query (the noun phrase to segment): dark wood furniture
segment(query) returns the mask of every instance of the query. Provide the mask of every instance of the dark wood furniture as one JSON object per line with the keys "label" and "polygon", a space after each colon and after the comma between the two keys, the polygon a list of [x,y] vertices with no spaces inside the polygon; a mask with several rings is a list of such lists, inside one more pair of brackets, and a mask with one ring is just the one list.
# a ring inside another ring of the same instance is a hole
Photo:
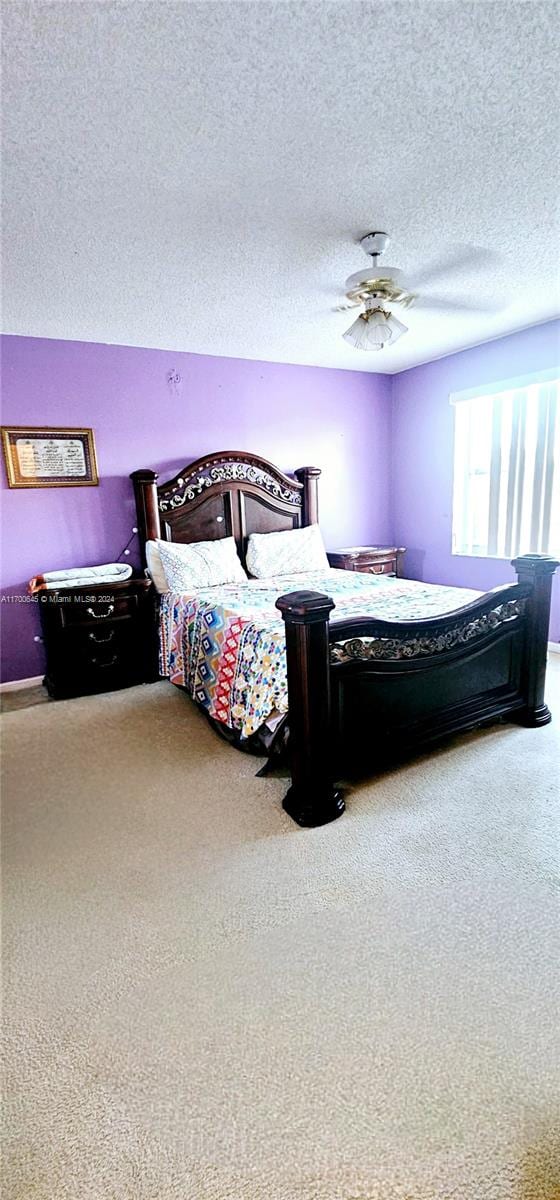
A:
{"label": "dark wood furniture", "polygon": [[251,533],[282,531],[318,522],[318,497],[317,484],[321,471],[313,467],[304,467],[294,472],[295,478],[288,477],[266,460],[244,452],[229,451],[207,456],[186,467],[172,479],[158,486],[158,474],[151,469],[134,471],[131,476],[134,485],[141,543],[156,538],[177,542],[194,542],[234,536],[244,566],[248,538]]}
{"label": "dark wood furniture", "polygon": [[328,552],[327,556],[331,567],[375,575],[384,575],[401,576],[402,559],[405,553],[405,549],[401,547],[381,546],[353,546]]}
{"label": "dark wood furniture", "polygon": [[[335,602],[325,594],[303,590],[280,596],[277,605],[285,622],[289,704],[289,756],[292,782],[283,806],[298,824],[311,827],[332,821],[345,809],[338,782],[358,770],[375,770],[404,751],[428,745],[445,736],[503,717],[531,726],[542,726],[551,720],[544,693],[552,575],[559,564],[548,556],[526,555],[512,561],[519,582],[499,587],[446,616],[406,621],[384,621],[368,615],[340,621],[331,620]],[[248,535],[318,522],[317,483],[321,470],[309,466],[296,471],[294,480],[260,457],[241,452],[223,452],[200,459],[160,486],[152,469],[133,472],[141,541],[156,537],[183,542],[233,535],[243,562]]]}
{"label": "dark wood furniture", "polygon": [[112,690],[157,679],[157,646],[152,583],[144,578],[131,578],[123,582],[39,592],[38,596],[47,662],[47,669],[44,682],[51,698],[59,699]]}

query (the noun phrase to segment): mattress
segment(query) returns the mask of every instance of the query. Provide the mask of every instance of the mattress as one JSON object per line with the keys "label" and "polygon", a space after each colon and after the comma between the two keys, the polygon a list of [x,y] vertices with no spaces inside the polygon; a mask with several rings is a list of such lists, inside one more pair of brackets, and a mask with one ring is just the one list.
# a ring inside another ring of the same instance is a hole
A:
{"label": "mattress", "polygon": [[327,593],[336,603],[330,620],[361,616],[403,621],[436,616],[454,611],[473,601],[481,593],[471,590],[330,569],[325,571],[269,578],[207,588],[190,595],[163,594],[160,603],[160,670],[175,684],[185,688],[208,715],[246,739],[257,732],[267,720],[288,710],[284,621],[274,604],[280,595],[304,589]]}

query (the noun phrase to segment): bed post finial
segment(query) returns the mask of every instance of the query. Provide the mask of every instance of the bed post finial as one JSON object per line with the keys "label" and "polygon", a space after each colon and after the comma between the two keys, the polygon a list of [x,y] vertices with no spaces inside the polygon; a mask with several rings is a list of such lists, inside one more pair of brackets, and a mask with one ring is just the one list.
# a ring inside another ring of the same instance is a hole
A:
{"label": "bed post finial", "polygon": [[340,792],[334,787],[331,760],[332,741],[330,703],[329,614],[335,606],[331,597],[312,591],[298,591],[281,596],[276,603],[285,621],[289,706],[289,755],[292,783],[283,802],[284,809],[299,825],[309,827],[324,825],[342,814],[345,806]]}
{"label": "bed post finial", "polygon": [[533,591],[528,601],[529,612],[524,653],[522,687],[527,703],[522,715],[523,724],[533,727],[548,724],[551,719],[551,714],[544,700],[544,693],[552,580],[553,575],[559,564],[557,560],[546,555],[526,554],[511,561],[520,583],[531,584]]}
{"label": "bed post finial", "polygon": [[303,485],[303,525],[306,526],[314,524],[318,524],[318,479],[321,474],[321,469],[313,466],[305,466],[294,471],[295,478]]}
{"label": "bed post finial", "polygon": [[141,469],[133,472],[130,476],[134,487],[139,535],[142,552],[142,564],[146,566],[145,547],[145,541],[155,539],[161,536],[156,482],[158,478],[158,473],[150,469]]}

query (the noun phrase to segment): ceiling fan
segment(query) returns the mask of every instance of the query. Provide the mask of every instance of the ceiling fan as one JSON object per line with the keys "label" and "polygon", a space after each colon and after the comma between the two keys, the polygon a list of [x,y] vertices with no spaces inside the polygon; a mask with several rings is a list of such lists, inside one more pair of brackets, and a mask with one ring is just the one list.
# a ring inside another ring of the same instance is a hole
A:
{"label": "ceiling fan", "polygon": [[390,240],[385,232],[371,232],[360,239],[360,244],[367,255],[371,257],[371,266],[350,275],[345,284],[346,302],[335,307],[336,312],[362,306],[363,310],[342,337],[356,349],[378,351],[395,343],[408,329],[391,311],[394,306],[406,309],[413,306],[427,310],[454,312],[497,311],[480,304],[472,304],[432,294],[420,295],[418,289],[453,270],[479,263],[481,250],[473,247],[462,247],[451,262],[422,273],[412,280],[405,280],[403,271],[379,262]]}

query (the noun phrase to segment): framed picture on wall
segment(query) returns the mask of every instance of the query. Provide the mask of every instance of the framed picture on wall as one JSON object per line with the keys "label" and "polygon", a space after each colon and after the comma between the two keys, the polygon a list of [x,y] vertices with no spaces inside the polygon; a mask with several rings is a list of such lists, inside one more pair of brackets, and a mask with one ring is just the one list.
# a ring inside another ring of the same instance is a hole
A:
{"label": "framed picture on wall", "polygon": [[28,488],[76,486],[95,486],[99,484],[93,429],[41,427],[10,427],[2,427],[2,442],[9,488]]}

